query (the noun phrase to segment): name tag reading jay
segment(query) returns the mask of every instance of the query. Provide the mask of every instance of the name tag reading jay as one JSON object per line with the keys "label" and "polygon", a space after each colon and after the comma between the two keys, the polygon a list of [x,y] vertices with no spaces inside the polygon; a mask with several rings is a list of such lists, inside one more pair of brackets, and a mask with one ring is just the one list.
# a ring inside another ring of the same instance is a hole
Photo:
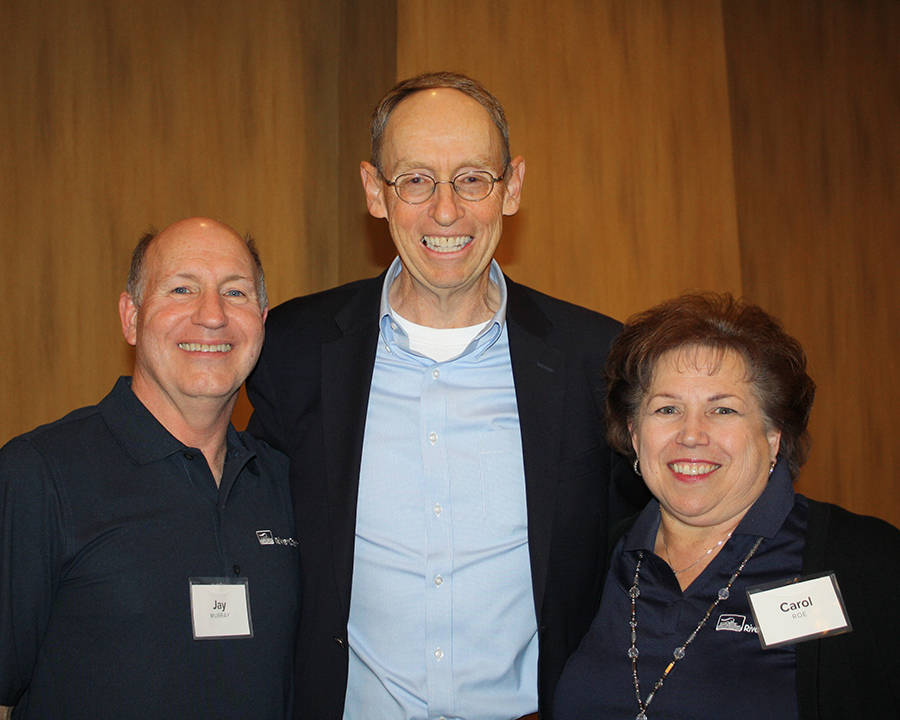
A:
{"label": "name tag reading jay", "polygon": [[246,578],[239,579],[225,578],[190,578],[190,590],[193,636],[195,640],[204,639],[235,638],[253,637],[249,605],[248,582]]}
{"label": "name tag reading jay", "polygon": [[826,573],[800,580],[756,586],[747,590],[748,599],[759,633],[759,638],[763,649],[794,642],[799,642],[852,630],[835,575]]}

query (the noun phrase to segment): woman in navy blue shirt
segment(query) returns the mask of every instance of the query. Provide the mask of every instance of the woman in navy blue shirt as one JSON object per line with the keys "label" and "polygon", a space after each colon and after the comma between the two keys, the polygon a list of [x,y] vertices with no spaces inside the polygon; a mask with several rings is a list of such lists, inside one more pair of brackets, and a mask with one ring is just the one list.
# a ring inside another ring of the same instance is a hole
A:
{"label": "woman in navy blue shirt", "polygon": [[[858,516],[794,493],[793,484],[809,451],[807,425],[815,390],[801,345],[761,308],[725,295],[703,294],[678,297],[632,318],[614,344],[607,361],[607,417],[610,445],[630,458],[655,498],[621,534],[612,554],[601,607],[591,629],[567,665],[556,691],[555,720],[590,718],[714,718],[783,720],[898,715],[897,624],[881,623],[875,597],[900,587],[900,531],[882,521]],[[812,613],[827,607],[831,623],[813,628]],[[811,575],[827,578],[802,584]]]}

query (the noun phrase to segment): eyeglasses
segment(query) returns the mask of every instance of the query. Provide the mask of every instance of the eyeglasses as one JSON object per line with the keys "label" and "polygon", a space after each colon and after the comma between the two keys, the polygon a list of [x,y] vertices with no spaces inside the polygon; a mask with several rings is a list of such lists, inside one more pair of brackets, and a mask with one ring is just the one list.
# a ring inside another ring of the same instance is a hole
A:
{"label": "eyeglasses", "polygon": [[394,188],[399,198],[409,204],[418,204],[423,203],[430,199],[438,184],[451,184],[455,192],[463,199],[468,201],[477,202],[487,198],[491,193],[495,182],[503,181],[505,173],[499,177],[495,177],[488,171],[469,171],[460,174],[448,181],[438,181],[427,175],[416,173],[405,173],[398,176],[392,181],[388,179],[382,174],[386,184]]}

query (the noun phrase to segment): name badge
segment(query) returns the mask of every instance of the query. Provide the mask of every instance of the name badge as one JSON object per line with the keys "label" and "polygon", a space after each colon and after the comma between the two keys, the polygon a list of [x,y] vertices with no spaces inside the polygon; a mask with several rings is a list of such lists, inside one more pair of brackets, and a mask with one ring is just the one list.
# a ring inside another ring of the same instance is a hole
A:
{"label": "name badge", "polygon": [[747,593],[754,619],[758,629],[760,641],[763,649],[851,631],[851,626],[835,575],[831,573],[824,573],[793,581],[774,583],[747,588]]}
{"label": "name badge", "polygon": [[253,636],[249,605],[248,582],[246,578],[239,579],[225,578],[190,578],[190,592],[193,634],[194,640],[226,638],[249,638]]}

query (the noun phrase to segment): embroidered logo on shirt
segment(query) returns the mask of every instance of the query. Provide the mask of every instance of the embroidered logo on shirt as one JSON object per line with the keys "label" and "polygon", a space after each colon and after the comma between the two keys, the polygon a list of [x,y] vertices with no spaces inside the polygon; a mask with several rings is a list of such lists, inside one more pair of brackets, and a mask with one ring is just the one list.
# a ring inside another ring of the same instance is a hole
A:
{"label": "embroidered logo on shirt", "polygon": [[748,623],[746,616],[734,614],[723,614],[719,616],[716,627],[716,631],[728,631],[737,632],[758,633],[757,628],[752,623]]}
{"label": "embroidered logo on shirt", "polygon": [[292,538],[280,538],[275,536],[271,530],[258,530],[256,533],[258,540],[261,545],[284,545],[292,547],[298,547],[298,544],[296,540]]}

